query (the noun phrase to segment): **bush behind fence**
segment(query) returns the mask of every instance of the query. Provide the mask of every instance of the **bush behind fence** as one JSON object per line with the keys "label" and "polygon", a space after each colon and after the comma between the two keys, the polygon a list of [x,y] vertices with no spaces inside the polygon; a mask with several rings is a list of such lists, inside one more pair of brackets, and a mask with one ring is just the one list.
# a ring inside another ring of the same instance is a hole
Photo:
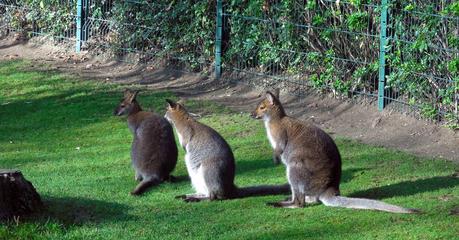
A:
{"label": "bush behind fence", "polygon": [[[323,91],[332,91],[335,95],[376,97],[382,92],[385,106],[409,106],[428,118],[442,120],[454,127],[458,125],[459,73],[459,2],[451,0],[388,1],[388,16],[386,29],[387,43],[383,48],[385,55],[383,66],[380,58],[382,1],[354,0],[343,1],[319,0],[312,1],[262,0],[248,1],[240,0],[223,1],[222,68],[224,76],[243,81],[256,79],[255,84],[280,84],[295,93],[301,93],[307,88],[314,88]],[[192,70],[199,71],[215,62],[216,1],[185,1],[83,0],[0,0],[0,29],[27,33],[31,35],[42,34],[52,36],[57,40],[83,42],[83,49],[97,44],[118,54],[138,53],[149,58],[161,58],[186,64]],[[80,16],[82,20],[80,35],[76,21]],[[82,6],[82,13],[77,15],[78,1]],[[382,79],[385,85],[381,85],[381,67],[384,74]]]}

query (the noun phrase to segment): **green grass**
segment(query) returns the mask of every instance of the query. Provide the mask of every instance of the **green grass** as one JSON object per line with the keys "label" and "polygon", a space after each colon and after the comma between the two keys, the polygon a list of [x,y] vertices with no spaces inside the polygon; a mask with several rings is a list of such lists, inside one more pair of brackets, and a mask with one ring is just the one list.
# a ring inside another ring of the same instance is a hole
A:
{"label": "green grass", "polygon": [[[176,195],[192,192],[189,181],[163,184],[140,197],[133,197],[128,194],[135,184],[129,156],[131,137],[124,118],[113,117],[111,113],[121,98],[123,86],[79,79],[56,72],[29,70],[31,63],[24,61],[0,62],[0,168],[18,168],[34,184],[47,206],[43,212],[25,219],[0,225],[0,239],[211,239],[288,239],[453,239],[458,236],[459,220],[457,215],[450,215],[451,209],[458,207],[459,179],[452,176],[459,166],[440,159],[423,159],[401,152],[370,146],[340,138],[336,140],[343,157],[343,177],[341,188],[343,195],[373,198],[404,206],[422,209],[425,213],[421,215],[407,215],[326,207],[321,205],[298,209],[277,209],[266,206],[266,202],[281,200],[284,196],[257,197],[227,201],[187,203],[174,199]],[[193,112],[204,113],[201,120],[218,130],[229,142],[235,153],[237,164],[236,185],[278,184],[286,182],[284,166],[272,166],[271,151],[261,122],[250,119],[247,114],[234,113],[223,107],[206,102],[188,102]],[[139,95],[139,100],[143,106],[164,114],[164,97],[175,98],[170,92],[144,92]],[[181,151],[175,175],[186,176],[186,170]]]}

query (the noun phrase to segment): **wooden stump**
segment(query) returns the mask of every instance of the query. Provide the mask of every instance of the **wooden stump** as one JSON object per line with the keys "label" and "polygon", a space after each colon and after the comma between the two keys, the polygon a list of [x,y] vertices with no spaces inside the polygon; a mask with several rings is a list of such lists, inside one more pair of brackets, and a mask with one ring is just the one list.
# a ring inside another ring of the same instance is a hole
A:
{"label": "wooden stump", "polygon": [[16,170],[0,169],[0,220],[10,219],[14,217],[26,215],[40,209],[43,205],[40,197],[31,183],[25,179],[20,171]]}

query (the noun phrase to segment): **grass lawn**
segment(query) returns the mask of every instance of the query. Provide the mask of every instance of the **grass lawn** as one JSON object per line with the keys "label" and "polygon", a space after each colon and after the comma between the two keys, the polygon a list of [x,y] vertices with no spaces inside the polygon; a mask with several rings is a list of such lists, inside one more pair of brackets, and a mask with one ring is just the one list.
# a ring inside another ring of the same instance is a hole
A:
{"label": "grass lawn", "polygon": [[[181,150],[174,176],[184,176],[179,183],[166,183],[153,189],[139,198],[128,195],[136,184],[130,164],[130,146],[132,137],[127,127],[125,119],[112,116],[112,112],[122,96],[123,86],[79,79],[53,71],[31,71],[28,61],[0,61],[0,168],[18,168],[34,184],[48,208],[41,214],[0,225],[0,239],[232,239],[453,239],[459,237],[459,216],[450,214],[451,210],[459,206],[459,178],[451,176],[458,170],[458,165],[443,160],[420,158],[401,152],[366,145],[340,138],[336,140],[343,158],[342,195],[372,198],[403,206],[422,209],[425,213],[420,215],[408,215],[327,207],[320,205],[299,209],[279,209],[268,207],[264,203],[281,199],[285,196],[271,196],[212,202],[186,203],[173,198],[177,195],[192,192],[190,183],[185,177],[187,173]],[[235,153],[237,168],[236,183],[239,187],[261,184],[278,184],[286,182],[284,166],[272,166],[271,151],[262,123],[252,119],[246,114],[235,113],[217,104],[192,101],[187,104],[192,112],[206,112],[201,121],[213,127],[227,139]],[[165,97],[174,98],[173,93],[143,91],[138,98],[143,108],[151,108],[162,115],[165,111]]]}

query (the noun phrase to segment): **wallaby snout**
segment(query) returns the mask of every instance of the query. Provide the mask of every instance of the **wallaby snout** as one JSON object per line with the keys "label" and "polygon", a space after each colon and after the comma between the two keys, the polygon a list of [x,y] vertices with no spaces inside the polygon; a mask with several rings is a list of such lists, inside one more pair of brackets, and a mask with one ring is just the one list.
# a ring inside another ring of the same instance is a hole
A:
{"label": "wallaby snout", "polygon": [[114,109],[113,114],[113,115],[117,116],[128,115],[133,111],[137,110],[133,108],[139,105],[136,101],[136,97],[139,92],[140,91],[134,91],[127,89],[126,89],[124,93],[124,97],[123,98],[120,102],[118,106]]}
{"label": "wallaby snout", "polygon": [[115,116],[119,116],[123,115],[123,111],[122,110],[119,106],[115,108],[113,112],[114,117]]}
{"label": "wallaby snout", "polygon": [[250,117],[254,118],[255,119],[261,119],[261,118],[259,115],[258,117],[256,111],[255,111],[251,113],[250,112]]}

